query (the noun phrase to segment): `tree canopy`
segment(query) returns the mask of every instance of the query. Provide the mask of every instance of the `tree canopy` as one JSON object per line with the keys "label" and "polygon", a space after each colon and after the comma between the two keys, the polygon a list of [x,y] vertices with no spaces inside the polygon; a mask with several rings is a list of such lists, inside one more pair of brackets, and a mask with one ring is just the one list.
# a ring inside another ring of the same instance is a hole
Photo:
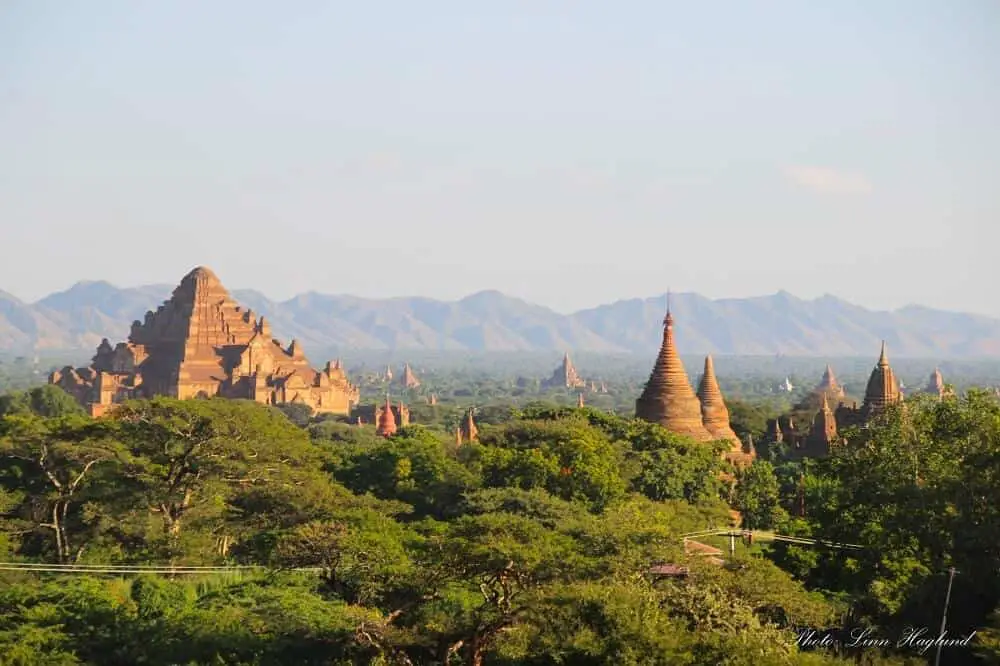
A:
{"label": "tree canopy", "polygon": [[[980,629],[984,638],[961,656],[995,658],[1000,589],[1000,408],[993,397],[975,392],[948,401],[912,401],[852,435],[850,443],[827,460],[759,462],[737,471],[722,459],[723,445],[697,443],[653,425],[593,409],[537,404],[502,410],[481,421],[479,441],[458,445],[446,426],[407,426],[385,439],[370,427],[312,418],[247,401],[157,399],[126,402],[98,421],[84,417],[50,391],[37,399],[13,396],[0,419],[0,548],[7,563],[70,567],[129,565],[133,573],[0,571],[0,664],[232,664],[636,664],[835,664],[859,654],[800,649],[799,630],[867,622],[888,630],[939,619],[947,567],[957,567],[949,619],[951,633]],[[747,526],[859,546],[849,551],[798,545],[746,548],[723,563],[687,549],[684,536],[726,523],[735,507]],[[871,663],[912,663],[913,651],[890,649],[862,654]],[[194,566],[214,568],[194,577],[167,574]],[[163,573],[139,573],[139,567],[163,567]]]}

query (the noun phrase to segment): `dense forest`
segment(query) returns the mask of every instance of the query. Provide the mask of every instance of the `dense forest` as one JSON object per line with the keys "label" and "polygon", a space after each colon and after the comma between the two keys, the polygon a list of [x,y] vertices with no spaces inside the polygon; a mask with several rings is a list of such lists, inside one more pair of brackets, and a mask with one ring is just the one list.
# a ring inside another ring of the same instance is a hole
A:
{"label": "dense forest", "polygon": [[[942,648],[942,664],[1000,663],[1000,407],[994,394],[973,390],[947,400],[911,398],[867,427],[847,432],[848,443],[827,459],[792,462],[775,453],[742,470],[732,469],[719,455],[725,445],[700,445],[601,405],[569,406],[573,391],[555,391],[548,402],[475,395],[480,441],[458,445],[450,432],[469,403],[450,397],[437,405],[413,403],[413,424],[384,439],[373,428],[243,401],[157,399],[127,403],[102,420],[89,419],[68,395],[48,385],[0,395],[0,665],[261,664],[921,664],[933,661],[936,649],[922,642],[937,636],[953,567],[946,632],[959,643]],[[800,542],[742,540],[730,551],[725,537],[701,536],[701,546],[722,546],[719,558],[685,548],[685,535],[729,527],[734,508],[754,531],[800,537]],[[780,405],[752,401],[731,403],[735,430],[754,433]],[[832,643],[810,644],[809,631],[836,637]],[[624,404],[624,391],[592,398]]]}

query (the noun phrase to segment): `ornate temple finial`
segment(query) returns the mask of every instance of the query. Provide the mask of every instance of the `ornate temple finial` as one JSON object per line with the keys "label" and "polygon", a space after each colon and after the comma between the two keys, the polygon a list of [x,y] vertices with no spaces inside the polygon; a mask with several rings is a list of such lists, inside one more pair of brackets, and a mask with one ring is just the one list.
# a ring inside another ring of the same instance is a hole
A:
{"label": "ornate temple finial", "polygon": [[886,367],[889,365],[887,357],[886,346],[886,341],[882,339],[880,356],[877,364],[881,367]]}
{"label": "ornate temple finial", "polygon": [[664,326],[673,326],[673,318],[671,312],[671,291],[668,286],[666,297],[666,313],[663,322]]}

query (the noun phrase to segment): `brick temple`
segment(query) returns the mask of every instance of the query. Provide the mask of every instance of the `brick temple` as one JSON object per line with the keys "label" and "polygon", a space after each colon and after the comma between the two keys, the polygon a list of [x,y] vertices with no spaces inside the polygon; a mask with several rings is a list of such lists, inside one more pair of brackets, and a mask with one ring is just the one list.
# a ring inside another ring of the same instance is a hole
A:
{"label": "brick temple", "polygon": [[[823,457],[829,455],[832,449],[842,443],[844,438],[840,433],[847,428],[862,426],[891,406],[901,402],[903,397],[899,382],[889,363],[886,345],[883,340],[880,354],[867,383],[863,400],[860,406],[855,402],[848,406],[845,402],[845,390],[837,384],[829,364],[820,382],[811,393],[798,407],[802,409],[819,402],[819,410],[808,428],[800,429],[788,416],[769,421],[767,439],[768,443],[787,443],[793,457]],[[935,370],[925,391],[942,399],[946,395],[945,386],[940,371]]]}
{"label": "brick temple", "polygon": [[107,338],[101,342],[90,365],[84,368],[66,367],[50,375],[49,382],[66,390],[94,417],[103,415],[112,405],[128,399],[163,395],[182,399],[215,396],[253,400],[268,404],[300,403],[322,413],[347,414],[358,400],[359,390],[350,383],[339,361],[328,362],[321,371],[311,367],[300,344],[294,340],[286,347],[271,336],[270,324],[236,303],[210,268],[198,267],[185,276],[167,301],[132,324],[128,340],[112,347]]}
{"label": "brick temple", "polygon": [[553,388],[581,388],[586,386],[588,382],[581,378],[571,360],[568,351],[564,355],[562,363],[554,371],[551,377],[544,382],[542,386]]}

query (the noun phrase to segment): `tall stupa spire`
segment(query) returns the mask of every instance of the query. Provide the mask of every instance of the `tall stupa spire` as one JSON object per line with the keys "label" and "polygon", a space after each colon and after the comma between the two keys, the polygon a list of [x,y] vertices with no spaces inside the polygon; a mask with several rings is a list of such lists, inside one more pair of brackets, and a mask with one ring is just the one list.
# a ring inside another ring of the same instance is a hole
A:
{"label": "tall stupa spire", "polygon": [[641,419],[662,425],[673,432],[690,436],[700,441],[709,441],[714,439],[702,422],[701,405],[691,386],[687,375],[675,345],[673,328],[674,324],[673,316],[668,308],[664,320],[664,329],[662,345],[648,381],[642,394],[636,403],[636,416]]}
{"label": "tall stupa spire", "polygon": [[727,440],[731,442],[736,452],[742,452],[742,442],[731,428],[728,411],[714,372],[714,364],[712,356],[708,355],[705,360],[704,370],[697,394],[701,404],[701,410],[704,426],[714,439]]}

